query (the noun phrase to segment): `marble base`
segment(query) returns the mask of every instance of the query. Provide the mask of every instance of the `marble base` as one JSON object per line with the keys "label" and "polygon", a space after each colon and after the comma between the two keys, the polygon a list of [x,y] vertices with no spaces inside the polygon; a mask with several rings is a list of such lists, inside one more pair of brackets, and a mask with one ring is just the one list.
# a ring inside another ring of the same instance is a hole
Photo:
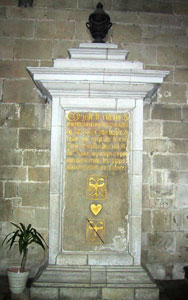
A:
{"label": "marble base", "polygon": [[129,300],[159,300],[159,290],[145,269],[139,266],[128,266],[124,267],[118,266],[60,266],[49,265],[36,282],[32,286],[30,292],[30,300],[44,300],[49,299],[58,300],[65,299],[69,300],[80,299],[91,299],[96,300],[103,299],[108,300],[115,299],[120,300],[124,299]]}

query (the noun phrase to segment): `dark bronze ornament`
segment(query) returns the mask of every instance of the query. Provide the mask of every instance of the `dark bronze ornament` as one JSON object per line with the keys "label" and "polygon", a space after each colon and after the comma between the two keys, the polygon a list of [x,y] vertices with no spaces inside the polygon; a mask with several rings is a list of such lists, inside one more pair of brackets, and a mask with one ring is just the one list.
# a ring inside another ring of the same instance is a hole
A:
{"label": "dark bronze ornament", "polygon": [[21,7],[22,6],[27,7],[28,6],[32,7],[33,5],[33,0],[19,0],[18,2],[18,6]]}
{"label": "dark bronze ornament", "polygon": [[96,7],[96,9],[89,17],[89,19],[87,23],[86,22],[86,27],[89,29],[91,34],[94,39],[93,43],[104,43],[104,40],[107,34],[109,29],[111,28],[112,24],[110,21],[110,18],[108,14],[103,10],[103,6],[101,2],[99,2]]}

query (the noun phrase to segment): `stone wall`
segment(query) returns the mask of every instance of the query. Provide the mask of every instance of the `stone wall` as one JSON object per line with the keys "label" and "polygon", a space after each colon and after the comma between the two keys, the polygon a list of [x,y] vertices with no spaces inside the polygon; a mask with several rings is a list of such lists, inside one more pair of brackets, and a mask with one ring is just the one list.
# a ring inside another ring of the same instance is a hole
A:
{"label": "stone wall", "polygon": [[[188,251],[188,203],[187,199],[188,187],[188,107],[187,103],[188,81],[188,57],[187,44],[188,4],[186,0],[173,1],[143,0],[103,0],[104,8],[109,12],[113,26],[109,33],[108,42],[117,43],[120,48],[124,48],[130,51],[128,59],[142,61],[146,69],[171,70],[170,74],[154,99],[147,99],[144,108],[144,155],[143,214],[143,261],[155,278],[183,278],[182,266],[186,264]],[[0,241],[12,228],[9,221],[31,223],[47,238],[48,228],[50,129],[51,108],[38,93],[25,68],[29,66],[52,66],[55,58],[67,58],[67,48],[76,47],[82,42],[90,42],[90,36],[85,25],[89,15],[95,7],[98,1],[84,0],[34,0],[33,8],[18,8],[16,0],[0,0],[0,139]],[[17,262],[19,258],[19,251],[7,251],[4,246],[0,251],[0,272],[4,273],[7,266]],[[37,267],[43,260],[43,253],[36,247],[31,247],[29,264],[33,269],[33,275]]]}

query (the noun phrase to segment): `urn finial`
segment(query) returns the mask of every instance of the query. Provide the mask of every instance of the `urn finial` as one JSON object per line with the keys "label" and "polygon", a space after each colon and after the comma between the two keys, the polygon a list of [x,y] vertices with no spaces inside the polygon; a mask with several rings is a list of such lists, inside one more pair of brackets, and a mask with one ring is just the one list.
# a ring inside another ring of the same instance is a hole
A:
{"label": "urn finial", "polygon": [[86,22],[86,27],[89,29],[91,34],[94,39],[93,43],[104,43],[104,40],[107,34],[109,29],[111,28],[112,24],[110,21],[110,18],[108,14],[103,10],[103,6],[101,2],[98,2],[96,9],[89,17],[89,19],[87,23]]}

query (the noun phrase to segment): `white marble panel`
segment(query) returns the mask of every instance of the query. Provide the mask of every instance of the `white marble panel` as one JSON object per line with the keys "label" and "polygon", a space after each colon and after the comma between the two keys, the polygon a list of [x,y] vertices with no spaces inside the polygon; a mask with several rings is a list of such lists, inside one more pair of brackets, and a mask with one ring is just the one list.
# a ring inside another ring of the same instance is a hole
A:
{"label": "white marble panel", "polygon": [[54,96],[52,104],[52,127],[58,126],[62,126],[61,110],[60,107],[60,100],[59,98],[55,98]]}
{"label": "white marble panel", "polygon": [[60,265],[65,265],[63,266],[72,265],[87,265],[87,257],[86,253],[85,255],[77,253],[78,254],[68,254],[64,253],[59,255],[58,254],[57,260],[57,264]]}
{"label": "white marble panel", "polygon": [[132,110],[135,106],[135,100],[133,99],[117,99],[117,111],[126,111],[128,108],[128,110]]}
{"label": "white marble panel", "polygon": [[142,175],[130,175],[131,192],[130,196],[131,200],[130,209],[131,215],[136,216],[141,216],[142,212]]}
{"label": "white marble panel", "polygon": [[61,196],[58,194],[52,194],[51,192],[50,197],[50,203],[49,226],[49,263],[51,264],[55,264],[56,262],[56,258],[58,252],[59,254],[60,246],[60,230],[59,232],[60,224],[60,208]]}
{"label": "white marble panel", "polygon": [[132,116],[132,150],[138,150],[142,151],[143,149],[143,101],[141,100],[137,100],[136,103],[136,109],[133,111]]}
{"label": "white marble panel", "polygon": [[91,265],[107,265],[111,266],[116,265],[120,266],[120,265],[124,266],[127,265],[131,265],[133,264],[133,260],[131,256],[130,255],[125,253],[109,254],[104,255],[106,254],[99,253],[101,254],[89,254],[88,257],[88,264]]}
{"label": "white marble panel", "polygon": [[66,109],[72,109],[86,111],[97,109],[104,110],[116,110],[116,103],[115,99],[111,99],[87,98],[79,98],[79,102],[77,98],[62,98],[61,101],[61,106]]}
{"label": "white marble panel", "polygon": [[141,216],[130,216],[129,220],[130,224],[130,236],[129,240],[130,246],[130,253],[134,258],[134,265],[140,265],[141,263]]}
{"label": "white marble panel", "polygon": [[131,161],[130,166],[130,174],[138,175],[142,175],[142,151],[130,151],[130,157]]}

